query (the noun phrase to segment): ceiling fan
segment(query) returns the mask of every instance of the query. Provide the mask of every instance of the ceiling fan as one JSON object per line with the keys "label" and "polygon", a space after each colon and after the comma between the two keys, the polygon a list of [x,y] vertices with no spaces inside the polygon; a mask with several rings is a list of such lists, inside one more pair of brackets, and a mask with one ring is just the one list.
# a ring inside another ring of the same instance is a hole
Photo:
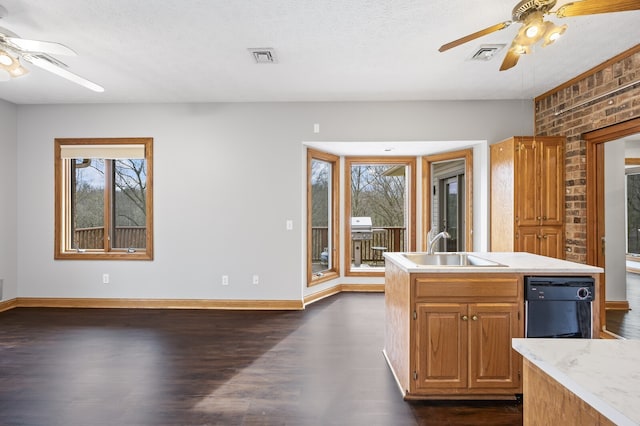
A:
{"label": "ceiling fan", "polygon": [[[77,56],[77,53],[70,48],[60,43],[46,41],[32,40],[21,38],[7,29],[0,27],[0,81],[6,81],[12,78],[17,78],[25,75],[30,71],[21,64],[22,60],[96,92],[103,92],[104,88],[68,70],[68,66],[51,55]],[[6,15],[6,9],[0,5],[0,18]]]}
{"label": "ceiling fan", "polygon": [[544,47],[554,42],[565,32],[567,25],[557,26],[552,22],[544,19],[546,15],[554,14],[559,18],[636,10],[640,10],[640,0],[585,0],[568,3],[551,12],[558,0],[521,0],[512,10],[512,20],[499,23],[479,31],[440,46],[439,51],[443,52],[452,48],[505,28],[516,22],[522,25],[508,50],[499,71],[510,69],[516,65],[521,55],[530,53],[533,46],[541,40]]}

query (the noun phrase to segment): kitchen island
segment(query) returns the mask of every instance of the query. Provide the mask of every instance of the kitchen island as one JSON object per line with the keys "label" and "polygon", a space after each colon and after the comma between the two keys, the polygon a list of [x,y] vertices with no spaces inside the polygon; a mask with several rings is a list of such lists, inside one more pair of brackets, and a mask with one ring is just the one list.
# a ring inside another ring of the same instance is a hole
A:
{"label": "kitchen island", "polygon": [[512,339],[524,337],[524,277],[530,275],[593,277],[596,283],[592,315],[594,338],[600,330],[598,278],[603,269],[526,253],[493,253],[469,253],[469,263],[464,265],[425,265],[411,261],[421,258],[405,253],[386,253],[385,284],[385,341],[384,354],[405,399],[512,399],[522,393],[522,357],[510,347]]}
{"label": "kitchen island", "polygon": [[635,425],[640,424],[640,341],[603,339],[597,340],[571,339],[514,339],[513,346],[524,358],[524,424],[562,424]]}

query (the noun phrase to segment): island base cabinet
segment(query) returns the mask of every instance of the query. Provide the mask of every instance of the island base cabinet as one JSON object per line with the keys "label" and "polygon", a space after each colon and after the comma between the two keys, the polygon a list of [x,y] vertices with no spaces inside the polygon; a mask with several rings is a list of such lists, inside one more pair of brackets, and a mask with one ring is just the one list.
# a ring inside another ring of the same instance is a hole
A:
{"label": "island base cabinet", "polygon": [[513,338],[522,336],[523,323],[520,313],[520,305],[516,303],[482,303],[470,305],[469,342],[469,388],[474,389],[504,389],[513,392],[519,392],[521,388],[521,367],[522,363],[521,356],[509,347]]}
{"label": "island base cabinet", "polygon": [[417,391],[436,389],[465,389],[468,385],[467,373],[468,361],[468,324],[461,319],[468,316],[468,308],[467,304],[429,303],[421,303],[416,306],[415,357],[416,361],[414,372],[415,387]]}
{"label": "island base cabinet", "polygon": [[416,307],[415,326],[415,368],[413,377],[415,381],[414,391],[418,394],[429,394],[452,393],[457,394],[518,393],[521,388],[520,357],[511,347],[511,338],[521,336],[522,324],[520,318],[518,303],[417,303]]}
{"label": "island base cabinet", "polygon": [[526,426],[570,425],[591,425],[610,426],[616,425],[581,399],[527,360],[524,360],[523,425]]}
{"label": "island base cabinet", "polygon": [[524,284],[526,276],[551,276],[592,277],[596,285],[596,293],[592,305],[594,330],[599,330],[599,279],[602,269],[551,258],[544,258],[524,252],[512,253],[486,253],[487,260],[499,262],[502,267],[451,267],[447,265],[420,266],[412,267],[406,253],[384,253],[388,261],[385,268],[385,334],[383,355],[405,400],[513,400],[520,397],[523,392],[524,377],[520,352],[513,349],[514,339],[525,342],[542,339],[525,339],[525,317]]}

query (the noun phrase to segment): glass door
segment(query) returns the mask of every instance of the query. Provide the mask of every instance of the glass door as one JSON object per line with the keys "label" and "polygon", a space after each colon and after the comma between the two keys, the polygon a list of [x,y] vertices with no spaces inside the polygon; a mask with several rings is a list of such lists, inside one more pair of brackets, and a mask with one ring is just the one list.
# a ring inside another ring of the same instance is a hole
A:
{"label": "glass door", "polygon": [[439,210],[438,229],[446,231],[450,234],[451,238],[441,240],[437,249],[438,251],[455,252],[465,250],[465,235],[464,230],[465,225],[464,188],[465,174],[459,174],[455,176],[439,179],[439,187],[440,199],[438,204],[441,206]]}

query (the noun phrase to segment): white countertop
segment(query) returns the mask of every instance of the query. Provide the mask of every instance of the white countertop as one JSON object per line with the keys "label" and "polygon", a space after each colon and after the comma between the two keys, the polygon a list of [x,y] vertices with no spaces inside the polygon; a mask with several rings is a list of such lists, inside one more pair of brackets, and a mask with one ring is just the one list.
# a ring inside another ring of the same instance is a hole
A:
{"label": "white countertop", "polygon": [[512,346],[527,359],[617,425],[640,425],[640,340],[582,339],[513,339]]}
{"label": "white countertop", "polygon": [[462,267],[441,265],[420,266],[410,261],[399,252],[385,252],[384,257],[408,272],[466,273],[470,272],[501,273],[511,273],[570,274],[596,274],[604,272],[602,268],[523,252],[469,252],[469,254],[498,263],[505,266],[466,266]]}

